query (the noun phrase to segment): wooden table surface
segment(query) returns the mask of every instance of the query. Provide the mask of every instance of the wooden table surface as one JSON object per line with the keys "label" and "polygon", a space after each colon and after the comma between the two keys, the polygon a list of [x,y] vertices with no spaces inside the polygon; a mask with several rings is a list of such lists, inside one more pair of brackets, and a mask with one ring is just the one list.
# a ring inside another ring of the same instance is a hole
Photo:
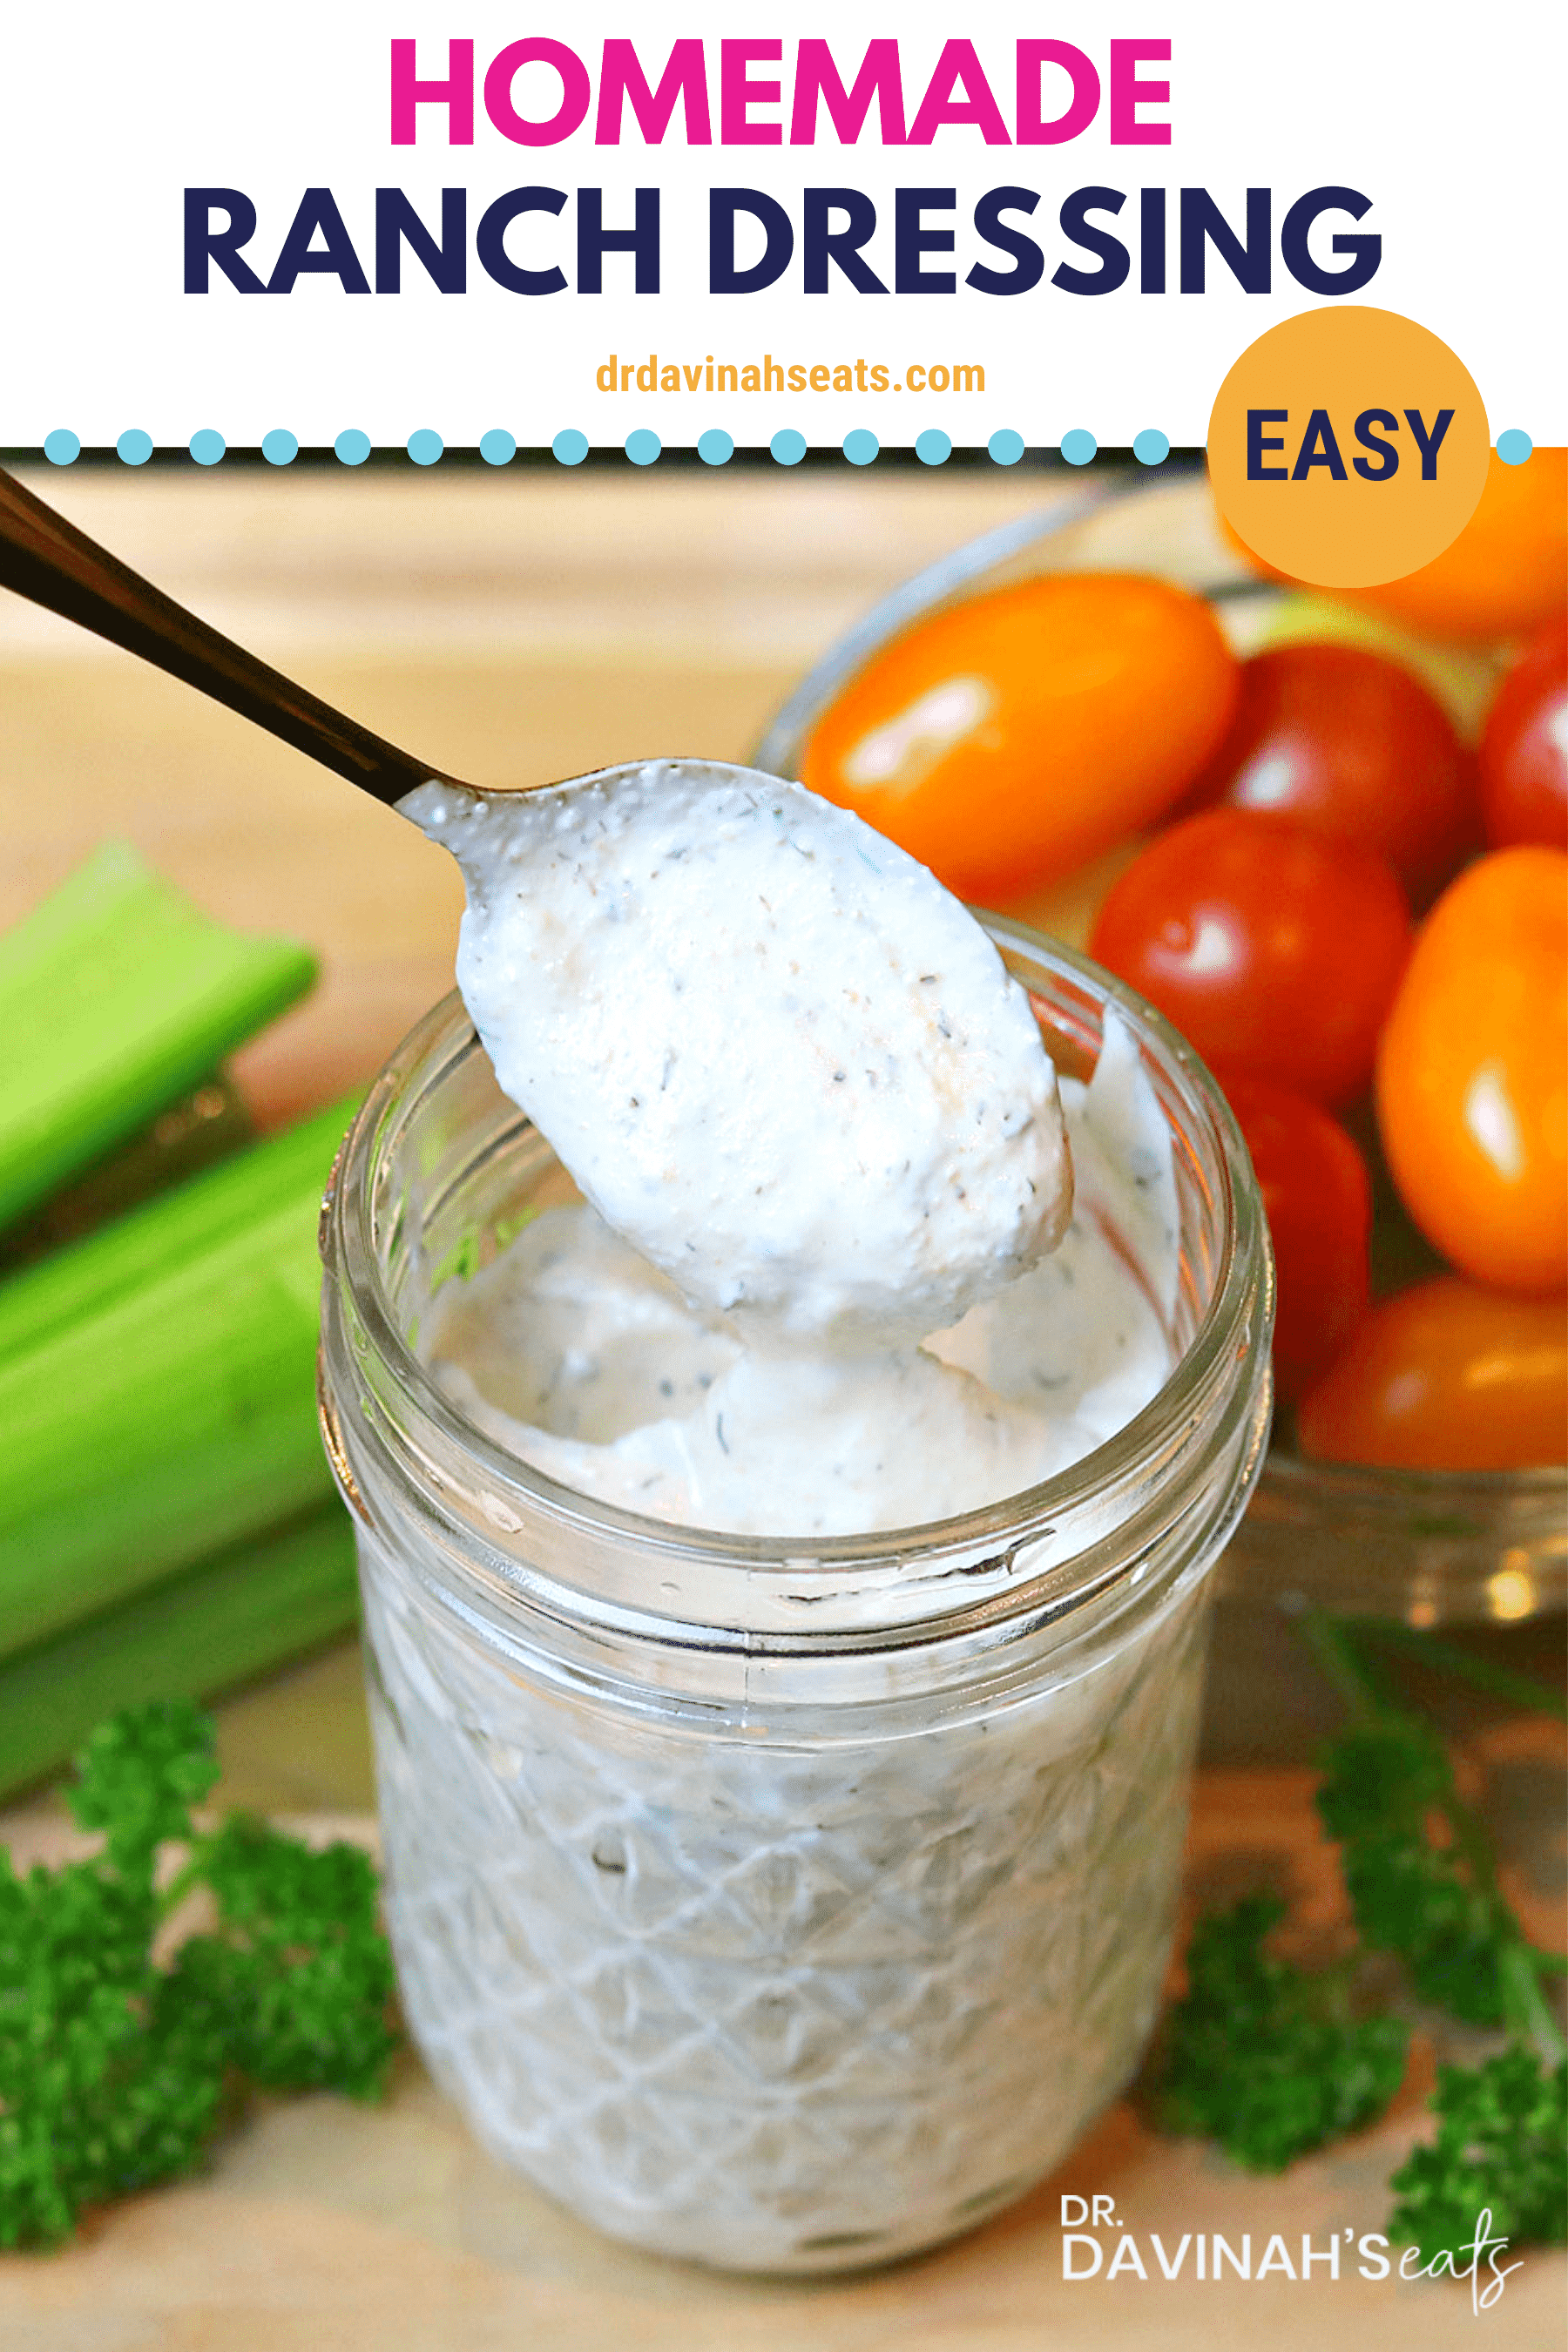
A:
{"label": "wooden table surface", "polygon": [[[321,2098],[268,2106],[224,2147],[207,2178],[115,2209],[62,2254],[0,2259],[0,2347],[6,2352],[516,2352],[534,2344],[569,2352],[994,2352],[1260,2345],[1311,2352],[1342,2339],[1434,2351],[1493,2336],[1531,2352],[1562,2343],[1563,2259],[1533,2254],[1478,2322],[1467,2290],[1429,2283],[1331,2282],[1064,2281],[1059,2196],[1107,2192],[1140,2239],[1221,2231],[1233,2242],[1379,2228],[1388,2170],[1418,2126],[1429,2053],[1380,2128],[1273,2181],[1237,2175],[1204,2148],[1158,2140],[1121,2102],[1048,2185],[968,2242],[879,2278],[803,2287],[721,2279],[609,2246],[483,2158],[410,2057],[382,2112]],[[742,757],[800,670],[878,595],[952,546],[1063,490],[1018,475],[890,476],[457,474],[421,475],[40,473],[42,494],[173,593],[365,722],[477,781],[534,781],[661,750]],[[0,603],[0,925],[22,912],[107,832],[129,835],[209,908],[239,924],[298,932],[323,957],[319,991],[240,1058],[244,1086],[269,1125],[364,1079],[449,981],[460,890],[447,859],[397,820],[198,697],[26,606]],[[299,1666],[222,1710],[223,1799],[370,1828],[368,1755],[353,1644]],[[1187,1895],[1195,1903],[1283,1876],[1326,1921],[1335,1884],[1300,1764],[1231,1761],[1199,1777]],[[1559,1932],[1564,1871],[1556,1734],[1482,1712],[1470,1726],[1469,1765],[1496,1818],[1514,1890],[1543,1936]],[[0,1816],[0,1839],[25,1853],[59,1848],[60,1808],[48,1799]],[[1043,910],[1068,936],[1083,916],[1070,894]]]}

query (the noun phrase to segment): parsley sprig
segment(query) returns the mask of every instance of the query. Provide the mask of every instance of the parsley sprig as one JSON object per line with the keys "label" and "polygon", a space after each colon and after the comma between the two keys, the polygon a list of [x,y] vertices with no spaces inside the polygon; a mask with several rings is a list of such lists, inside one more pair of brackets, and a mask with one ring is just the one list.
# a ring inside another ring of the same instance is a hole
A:
{"label": "parsley sprig", "polygon": [[[212,1720],[187,1701],[132,1707],[98,1728],[79,1755],[70,1802],[79,1825],[103,1832],[93,1858],[18,1874],[0,1849],[0,2246],[49,2243],[69,2235],[85,2207],[194,2171],[250,2084],[281,2091],[330,2088],[363,2099],[382,2093],[393,2048],[391,1959],[376,1918],[376,1876],[366,1855],[343,1843],[319,1852],[240,1814],[198,1833],[191,1815],[218,1777]],[[207,1890],[216,1925],[184,1937],[166,1964],[154,1957],[154,1938],[196,1887]],[[159,1860],[172,1844],[184,1850],[181,1866],[160,1886]]]}
{"label": "parsley sprig", "polygon": [[1265,1941],[1287,1912],[1279,1897],[1258,1894],[1201,1920],[1187,1952],[1188,1990],[1171,2019],[1160,2085],[1160,2119],[1173,2133],[1218,2138],[1234,2158],[1256,2171],[1281,2171],[1298,2157],[1375,2118],[1386,2108],[1405,2074],[1410,2029],[1401,2018],[1355,2013],[1353,1969],[1346,1965],[1310,1973],[1268,1953]]}
{"label": "parsley sprig", "polygon": [[[1188,1951],[1188,1990],[1170,2013],[1154,2086],[1155,2111],[1168,2130],[1215,2138],[1238,2163],[1271,2171],[1382,2115],[1404,2077],[1410,2028],[1404,2015],[1373,2006],[1380,1955],[1395,1963],[1413,2000],[1470,2027],[1500,2031],[1506,2045],[1474,2066],[1441,2065],[1432,2105],[1438,2130],[1394,2173],[1389,2240],[1462,2254],[1470,2247],[1478,2215],[1489,2209],[1495,2230],[1514,2242],[1568,2241],[1568,2051],[1546,1989],[1565,1963],[1532,1943],[1501,1892],[1486,1830],[1461,1797],[1445,1745],[1428,1720],[1385,1699],[1354,1624],[1314,1613],[1304,1627],[1316,1655],[1346,1704],[1351,1720],[1326,1748],[1316,1806],[1336,1844],[1358,1940],[1332,1968],[1310,1970],[1270,1954],[1267,1941],[1286,1913],[1277,1897],[1253,1896],[1200,1921]],[[1561,1714],[1559,1699],[1459,1652],[1397,1629],[1376,1627],[1374,1635],[1521,1701]]]}

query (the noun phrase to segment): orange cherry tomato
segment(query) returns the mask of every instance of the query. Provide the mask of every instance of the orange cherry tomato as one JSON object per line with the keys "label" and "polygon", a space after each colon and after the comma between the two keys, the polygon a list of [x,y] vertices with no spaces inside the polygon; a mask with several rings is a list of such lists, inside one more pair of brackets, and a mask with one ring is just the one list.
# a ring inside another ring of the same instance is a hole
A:
{"label": "orange cherry tomato", "polygon": [[1493,451],[1480,502],[1458,537],[1432,562],[1406,577],[1353,592],[1353,599],[1390,614],[1418,632],[1451,642],[1472,643],[1520,635],[1538,626],[1562,604],[1568,557],[1568,448],[1536,448],[1522,466],[1506,467]]}
{"label": "orange cherry tomato", "polygon": [[1568,1284],[1568,856],[1542,845],[1496,851],[1467,869],[1439,900],[1419,933],[1380,1043],[1376,1077],[1377,1115],[1386,1157],[1405,1207],[1430,1241],[1465,1272],[1507,1289],[1553,1293]]}
{"label": "orange cherry tomato", "polygon": [[820,719],[805,751],[801,778],[809,788],[854,810],[926,864],[959,895],[993,901],[1009,899],[1082,864],[1174,806],[1224,737],[1237,696],[1238,669],[1212,612],[1202,600],[1152,576],[1066,572],[1030,580],[955,605],[917,626],[874,656]]}
{"label": "orange cherry tomato", "polygon": [[1321,1459],[1383,1465],[1459,1470],[1529,1468],[1568,1460],[1568,1300],[1518,1298],[1451,1276],[1431,1279],[1383,1303],[1362,1323],[1348,1348],[1298,1408],[1297,1431],[1300,1450]]}

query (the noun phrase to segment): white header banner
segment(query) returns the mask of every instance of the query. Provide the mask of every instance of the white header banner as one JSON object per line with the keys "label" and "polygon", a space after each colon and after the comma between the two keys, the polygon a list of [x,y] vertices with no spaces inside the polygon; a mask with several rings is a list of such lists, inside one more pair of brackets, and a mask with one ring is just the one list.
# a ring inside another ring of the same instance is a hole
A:
{"label": "white header banner", "polygon": [[894,447],[931,428],[971,446],[1003,430],[1049,446],[1076,428],[1116,446],[1150,429],[1178,446],[1202,444],[1215,390],[1237,354],[1279,319],[1348,298],[1417,319],[1456,350],[1479,385],[1492,428],[1568,440],[1561,262],[1563,15],[1517,5],[1470,17],[1461,44],[1437,16],[1328,0],[1307,11],[1226,5],[1134,10],[1089,0],[1058,16],[973,1],[947,25],[927,8],[894,38],[886,8],[857,0],[795,22],[777,5],[584,5],[536,30],[524,10],[471,0],[461,10],[278,0],[260,17],[194,0],[133,10],[17,10],[7,31],[4,291],[10,332],[0,443],[32,448],[58,428],[104,446],[132,427],[174,446],[205,427],[243,446],[280,427],[310,447],[352,430],[395,447],[423,428],[460,447],[494,430],[539,446],[567,432],[615,447],[638,430],[681,448],[716,429],[745,447],[788,431],[823,446],[860,430]]}

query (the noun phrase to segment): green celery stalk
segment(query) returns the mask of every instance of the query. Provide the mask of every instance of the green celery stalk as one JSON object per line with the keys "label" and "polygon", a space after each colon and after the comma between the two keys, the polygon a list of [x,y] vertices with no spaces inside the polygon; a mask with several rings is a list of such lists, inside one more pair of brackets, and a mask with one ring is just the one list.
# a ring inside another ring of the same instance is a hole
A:
{"label": "green celery stalk", "polygon": [[162,1198],[60,1257],[14,1278],[32,1338],[0,1363],[0,1657],[22,1649],[325,1498],[331,1485],[317,1432],[313,1395],[320,1276],[316,1239],[321,1200],[342,1121],[340,1109]]}
{"label": "green celery stalk", "polygon": [[296,942],[245,936],[203,915],[176,887],[153,873],[129,844],[108,842],[32,913],[0,937],[0,1227],[137,1130],[210,1074],[226,1054],[308,990],[317,968],[309,951]]}
{"label": "green celery stalk", "polygon": [[285,1526],[251,1539],[0,1664],[0,1799],[62,1767],[99,1720],[134,1702],[187,1696],[207,1700],[352,1627],[357,1621],[358,1601],[352,1521],[335,1500]]}
{"label": "green celery stalk", "polygon": [[196,1252],[299,1198],[302,1187],[320,1198],[336,1150],[357,1108],[357,1097],[349,1097],[290,1129],[268,1139],[127,1213],[114,1222],[0,1280],[0,1365],[194,1255]]}
{"label": "green celery stalk", "polygon": [[142,1129],[0,1231],[0,1276],[62,1248],[154,1196],[214,1166],[256,1139],[256,1129],[228,1072],[218,1070]]}

